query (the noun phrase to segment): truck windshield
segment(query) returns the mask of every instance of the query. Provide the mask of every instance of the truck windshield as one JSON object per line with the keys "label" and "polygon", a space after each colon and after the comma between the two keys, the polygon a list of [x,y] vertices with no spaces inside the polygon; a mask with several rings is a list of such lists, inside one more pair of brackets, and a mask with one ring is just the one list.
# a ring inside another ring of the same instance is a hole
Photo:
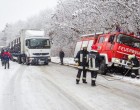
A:
{"label": "truck windshield", "polygon": [[32,49],[41,49],[50,48],[50,40],[48,39],[30,39],[29,42],[29,48]]}
{"label": "truck windshield", "polygon": [[118,37],[117,42],[121,44],[122,44],[133,47],[134,48],[140,48],[140,39],[135,38],[127,35],[121,34],[119,34]]}

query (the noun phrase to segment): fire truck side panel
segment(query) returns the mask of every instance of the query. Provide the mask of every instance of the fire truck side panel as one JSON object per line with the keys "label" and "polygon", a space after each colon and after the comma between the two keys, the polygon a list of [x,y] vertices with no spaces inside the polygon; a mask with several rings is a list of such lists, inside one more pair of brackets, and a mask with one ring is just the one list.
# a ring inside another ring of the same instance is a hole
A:
{"label": "fire truck side panel", "polygon": [[74,57],[76,57],[77,52],[82,49],[82,45],[87,45],[87,50],[90,51],[92,46],[95,42],[95,37],[91,37],[90,39],[86,38],[82,38],[81,41],[78,41],[75,48]]}
{"label": "fire truck side panel", "polygon": [[75,49],[74,56],[75,58],[77,53],[81,48],[82,44],[82,41],[78,41],[80,42],[77,42]]}
{"label": "fire truck side panel", "polygon": [[94,40],[89,40],[88,46],[87,49],[89,51],[91,51],[91,48],[94,42]]}
{"label": "fire truck side panel", "polygon": [[140,49],[138,48],[129,47],[129,46],[123,44],[119,44],[118,46],[117,53],[122,54],[128,55],[135,54],[136,54],[136,55],[140,60]]}

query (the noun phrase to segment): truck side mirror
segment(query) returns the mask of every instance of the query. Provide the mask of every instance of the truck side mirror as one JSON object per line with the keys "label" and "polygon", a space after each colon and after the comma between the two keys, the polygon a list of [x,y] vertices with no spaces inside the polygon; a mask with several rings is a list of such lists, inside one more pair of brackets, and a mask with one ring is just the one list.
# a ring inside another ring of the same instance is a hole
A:
{"label": "truck side mirror", "polygon": [[28,43],[26,39],[26,46],[28,46]]}

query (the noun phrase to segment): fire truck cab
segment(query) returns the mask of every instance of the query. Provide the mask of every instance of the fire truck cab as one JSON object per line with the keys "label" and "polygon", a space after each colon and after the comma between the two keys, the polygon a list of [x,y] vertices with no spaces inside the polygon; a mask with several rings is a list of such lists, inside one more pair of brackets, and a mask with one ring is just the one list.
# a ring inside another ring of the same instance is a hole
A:
{"label": "fire truck cab", "polygon": [[[90,51],[92,50],[94,46],[96,46],[99,53],[101,57],[100,68],[102,74],[106,74],[108,72],[114,72],[118,73],[122,72],[122,73],[128,69],[132,69],[132,67],[130,68],[130,63],[127,56],[135,54],[139,61],[140,61],[140,38],[136,37],[136,36],[123,33],[117,32],[113,32],[115,33],[106,33],[90,34],[81,36],[81,39],[77,42],[75,50],[74,57],[75,57],[77,52],[81,49],[82,45],[87,45],[87,50]],[[138,67],[137,69],[139,69]]]}

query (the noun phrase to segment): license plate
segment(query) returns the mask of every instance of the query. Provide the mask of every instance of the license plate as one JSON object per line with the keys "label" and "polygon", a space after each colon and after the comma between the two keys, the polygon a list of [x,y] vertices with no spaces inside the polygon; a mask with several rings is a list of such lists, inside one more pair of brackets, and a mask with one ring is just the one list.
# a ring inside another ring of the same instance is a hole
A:
{"label": "license plate", "polygon": [[40,59],[39,64],[44,64],[44,61],[41,61]]}

